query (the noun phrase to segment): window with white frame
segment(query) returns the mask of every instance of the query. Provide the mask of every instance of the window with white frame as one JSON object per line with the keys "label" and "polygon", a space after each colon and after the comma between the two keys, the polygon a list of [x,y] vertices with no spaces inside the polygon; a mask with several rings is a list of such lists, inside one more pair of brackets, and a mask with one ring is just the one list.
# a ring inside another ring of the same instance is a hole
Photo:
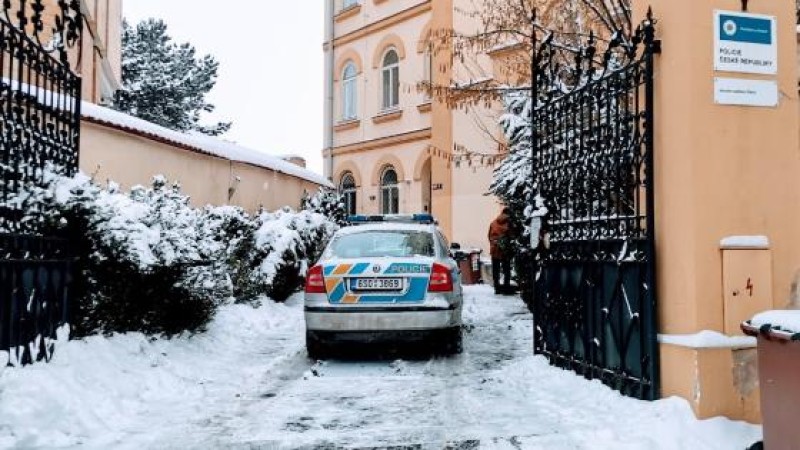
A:
{"label": "window with white frame", "polygon": [[354,177],[351,172],[347,172],[342,176],[339,188],[340,194],[343,196],[347,214],[352,215],[356,215],[357,189]]}
{"label": "window with white frame", "polygon": [[381,177],[381,208],[382,214],[399,214],[399,189],[397,172],[395,170],[392,166],[387,166],[383,171]]}
{"label": "window with white frame", "polygon": [[342,74],[342,112],[341,116],[342,120],[353,120],[357,118],[357,98],[358,94],[357,89],[357,70],[355,64],[351,62],[348,62],[345,67]]}
{"label": "window with white frame", "polygon": [[399,90],[400,86],[399,79],[399,58],[395,49],[391,49],[384,55],[382,67],[382,110],[388,110],[397,108],[399,104]]}

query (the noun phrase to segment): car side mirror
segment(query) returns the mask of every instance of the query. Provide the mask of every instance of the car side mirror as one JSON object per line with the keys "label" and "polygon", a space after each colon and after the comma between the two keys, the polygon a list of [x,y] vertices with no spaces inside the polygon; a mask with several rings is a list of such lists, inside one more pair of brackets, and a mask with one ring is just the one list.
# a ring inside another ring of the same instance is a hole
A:
{"label": "car side mirror", "polygon": [[452,251],[459,250],[461,249],[461,245],[458,243],[454,243],[456,242],[452,243],[451,242],[450,249]]}

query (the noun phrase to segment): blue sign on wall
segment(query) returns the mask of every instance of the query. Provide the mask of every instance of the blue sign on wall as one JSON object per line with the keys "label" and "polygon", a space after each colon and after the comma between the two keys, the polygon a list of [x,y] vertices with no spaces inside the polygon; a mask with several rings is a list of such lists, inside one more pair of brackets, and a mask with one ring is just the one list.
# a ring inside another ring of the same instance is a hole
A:
{"label": "blue sign on wall", "polygon": [[734,16],[721,13],[719,27],[720,25],[719,35],[721,40],[745,43],[772,45],[773,41],[772,26],[772,21],[768,19],[749,17]]}
{"label": "blue sign on wall", "polygon": [[716,71],[776,75],[778,68],[778,45],[777,20],[775,16],[730,11],[714,10],[714,67]]}

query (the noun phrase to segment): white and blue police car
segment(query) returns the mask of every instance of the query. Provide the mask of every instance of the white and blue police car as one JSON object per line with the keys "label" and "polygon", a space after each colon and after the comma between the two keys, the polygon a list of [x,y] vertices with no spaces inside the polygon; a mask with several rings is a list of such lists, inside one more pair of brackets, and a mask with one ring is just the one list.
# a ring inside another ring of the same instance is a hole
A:
{"label": "white and blue police car", "polygon": [[450,257],[449,244],[430,214],[412,215],[350,216],[350,226],[344,227],[333,236],[317,265],[309,269],[306,277],[305,300],[306,343],[309,356],[316,359],[326,356],[334,347],[360,343],[425,343],[425,348],[436,348],[445,353],[461,352],[461,336],[463,293],[457,263]]}

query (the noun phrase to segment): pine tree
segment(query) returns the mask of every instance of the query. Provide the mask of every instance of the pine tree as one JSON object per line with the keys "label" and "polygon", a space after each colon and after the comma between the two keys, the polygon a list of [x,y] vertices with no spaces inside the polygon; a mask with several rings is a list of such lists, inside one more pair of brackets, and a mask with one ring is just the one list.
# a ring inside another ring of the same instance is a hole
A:
{"label": "pine tree", "polygon": [[176,44],[167,33],[167,26],[162,20],[148,19],[131,28],[127,22],[123,22],[122,45],[122,81],[124,89],[115,96],[113,107],[118,110],[171,129],[184,132],[194,131],[214,136],[224,133],[230,129],[231,122],[222,122],[212,125],[202,125],[200,121],[203,113],[214,111],[215,107],[206,101],[206,95],[215,86],[219,64],[211,55],[197,57],[195,48],[188,43]]}

